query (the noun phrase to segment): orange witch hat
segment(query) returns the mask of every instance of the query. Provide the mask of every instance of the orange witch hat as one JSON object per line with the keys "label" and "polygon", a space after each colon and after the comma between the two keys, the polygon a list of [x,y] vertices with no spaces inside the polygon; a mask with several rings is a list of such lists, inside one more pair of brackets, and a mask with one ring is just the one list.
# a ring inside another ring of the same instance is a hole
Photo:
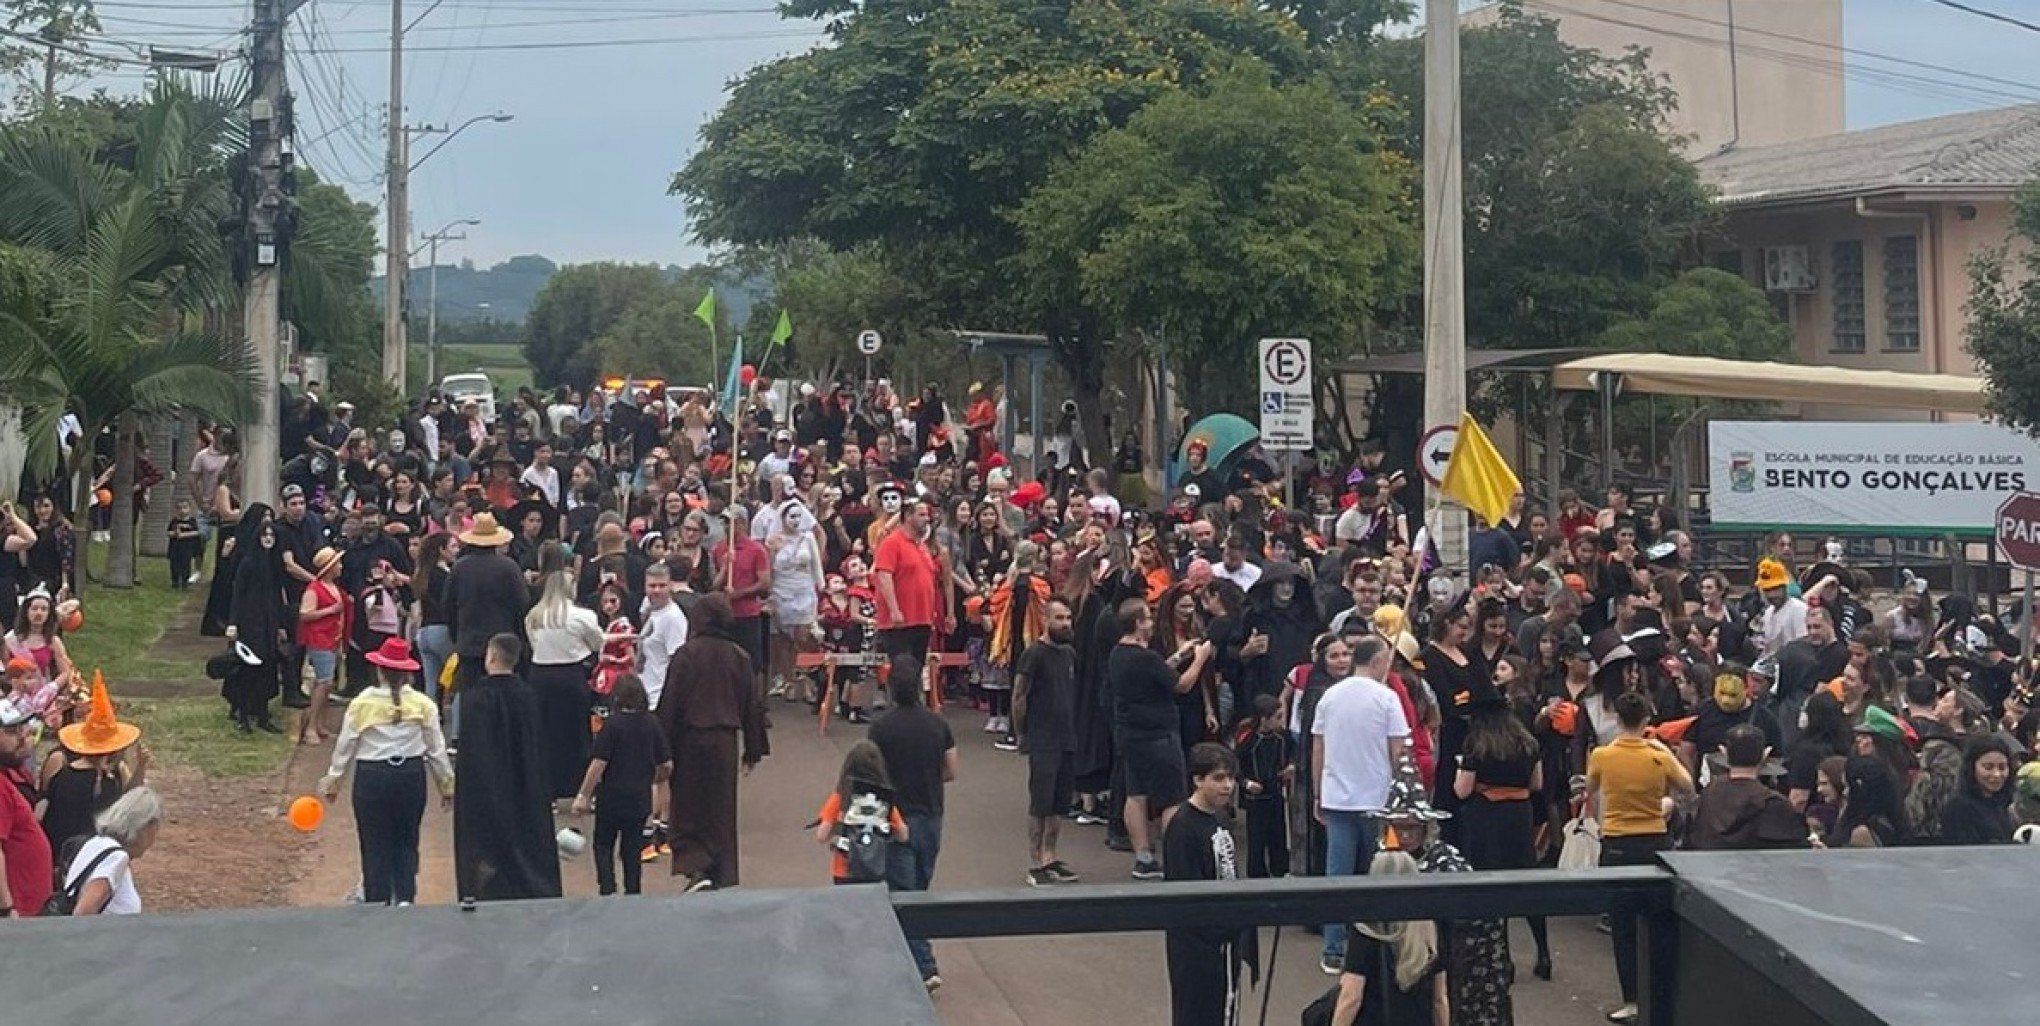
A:
{"label": "orange witch hat", "polygon": [[64,748],[77,755],[88,756],[111,754],[123,750],[136,742],[141,736],[140,727],[117,720],[101,670],[95,669],[90,701],[86,718],[83,722],[66,725],[59,731],[59,739]]}

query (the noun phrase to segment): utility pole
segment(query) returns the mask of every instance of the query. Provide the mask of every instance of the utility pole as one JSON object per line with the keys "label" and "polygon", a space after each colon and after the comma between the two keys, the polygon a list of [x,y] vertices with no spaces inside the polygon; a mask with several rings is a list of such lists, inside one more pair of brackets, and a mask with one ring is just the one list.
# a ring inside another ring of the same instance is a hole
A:
{"label": "utility pole", "polygon": [[[1465,326],[1463,266],[1463,190],[1459,5],[1456,0],[1426,0],[1424,174],[1425,432],[1459,425],[1465,406]],[[1445,501],[1438,487],[1427,488],[1425,519],[1444,569],[1467,572],[1466,513],[1457,503]]]}
{"label": "utility pole", "polygon": [[428,276],[427,375],[425,386],[428,390],[436,386],[439,380],[437,365],[437,345],[436,334],[438,314],[437,295],[437,249],[440,242],[466,240],[465,234],[451,234],[451,228],[480,225],[480,221],[473,219],[463,219],[450,223],[437,231],[424,236],[429,251]]}
{"label": "utility pole", "polygon": [[405,314],[409,256],[408,241],[408,133],[405,126],[403,95],[403,39],[405,32],[402,0],[392,0],[390,80],[388,119],[388,166],[386,178],[386,277],[382,366],[384,380],[399,392],[404,394],[407,356]]}
{"label": "utility pole", "polygon": [[466,240],[465,234],[447,235],[436,234],[429,237],[430,258],[429,271],[427,380],[426,385],[428,389],[438,382],[437,365],[437,344],[436,333],[438,316],[437,293],[437,249],[440,241]]}
{"label": "utility pole", "polygon": [[285,73],[284,32],[287,19],[305,0],[254,0],[251,33],[252,88],[249,103],[250,144],[242,197],[244,267],[247,275],[244,298],[245,334],[257,366],[255,419],[242,427],[241,442],[244,499],[275,505],[280,468],[279,421],[281,254],[292,230],[294,214],[286,180],[292,169],[291,137],[293,126]]}

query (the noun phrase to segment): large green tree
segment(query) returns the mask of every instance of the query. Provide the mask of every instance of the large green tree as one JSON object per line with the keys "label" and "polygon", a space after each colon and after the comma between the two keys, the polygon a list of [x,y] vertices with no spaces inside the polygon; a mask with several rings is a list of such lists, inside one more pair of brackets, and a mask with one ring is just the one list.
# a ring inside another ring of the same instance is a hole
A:
{"label": "large green tree", "polygon": [[[1717,223],[1718,212],[1693,168],[1665,132],[1665,118],[1677,100],[1665,83],[1650,73],[1642,50],[1617,57],[1565,43],[1555,21],[1526,11],[1514,0],[1507,0],[1494,23],[1462,30],[1462,89],[1465,226],[1466,321],[1469,346],[1492,348],[1559,348],[1591,345],[1613,326],[1647,314],[1660,290],[1699,258],[1699,242]],[[1364,59],[1339,66],[1345,92],[1356,99],[1384,83],[1410,113],[1398,149],[1413,155],[1422,154],[1423,60],[1421,39],[1384,40]],[[1495,409],[1507,391],[1489,388],[1478,405]],[[1406,409],[1390,419],[1415,418]]]}
{"label": "large green tree", "polygon": [[60,466],[56,424],[67,411],[77,414],[88,443],[73,446],[69,468],[79,483],[78,509],[86,509],[93,439],[104,429],[115,428],[116,452],[107,583],[131,587],[134,577],[133,516],[134,442],[144,418],[188,411],[234,422],[251,410],[254,366],[246,344],[202,329],[208,314],[236,306],[225,242],[218,227],[233,211],[226,160],[244,144],[226,93],[196,93],[172,80],[156,84],[137,114],[133,160],[126,166],[106,162],[87,141],[32,123],[0,131],[0,241],[19,250],[34,273],[7,281],[15,293],[0,300],[0,396],[22,407],[29,471],[45,478]]}
{"label": "large green tree", "polygon": [[[47,108],[59,101],[58,87],[62,79],[108,66],[106,62],[91,57],[83,44],[101,28],[93,0],[0,0],[0,22],[10,34],[0,38],[0,68],[18,76],[17,97],[33,97],[35,103]],[[17,100],[17,106],[27,107],[33,104]]]}
{"label": "large green tree", "polygon": [[564,384],[582,388],[597,372],[590,345],[616,322],[636,296],[658,290],[666,283],[660,268],[655,265],[629,265],[613,263],[592,263],[561,268],[537,295],[527,322],[523,350],[540,388]]}
{"label": "large green tree", "polygon": [[[641,377],[663,376],[670,380],[697,383],[707,381],[712,350],[709,330],[693,314],[715,275],[710,267],[691,268],[675,277],[656,265],[595,263],[566,266],[553,275],[534,301],[525,330],[524,352],[540,388],[564,384],[579,388],[602,375]],[[724,310],[717,309],[720,337],[729,338]]]}
{"label": "large green tree", "polygon": [[1045,4],[1015,0],[928,0],[860,5],[848,0],[797,0],[782,9],[791,16],[826,19],[832,44],[754,68],[701,132],[702,145],[672,182],[685,198],[696,236],[710,243],[761,247],[809,237],[839,251],[864,246],[898,278],[914,280],[931,323],[1047,334],[1075,389],[1093,448],[1104,450],[1102,393],[1107,329],[1099,313],[1076,294],[1014,289],[1006,263],[1021,250],[1020,232],[1006,219],[1059,162],[1152,101],[1244,58],[1264,61],[1282,78],[1303,74],[1309,61],[1305,35],[1289,15],[1227,0],[1059,0]]}
{"label": "large green tree", "polygon": [[1101,134],[1039,187],[1013,216],[1028,244],[1013,264],[1022,289],[1075,294],[1123,331],[1155,332],[1179,368],[1185,405],[1200,412],[1254,413],[1254,338],[1270,335],[1302,335],[1316,340],[1315,355],[1326,362],[1341,357],[1358,334],[1356,327],[1403,300],[1419,279],[1413,164],[1382,149],[1372,127],[1322,84],[1276,85],[1261,68],[1249,66],[1200,88],[1166,95],[1135,115],[1125,127]]}
{"label": "large green tree", "polygon": [[[1657,292],[1646,315],[1617,324],[1602,334],[1596,344],[1612,350],[1755,361],[1789,362],[1793,355],[1793,336],[1789,325],[1775,312],[1763,292],[1739,276],[1703,266],[1683,273]],[[1715,416],[1755,415],[1766,408],[1762,403],[1654,397],[1646,401],[1630,398],[1616,405],[1615,434],[1640,455],[1645,466],[1660,468],[1671,454],[1675,433],[1703,409]]]}
{"label": "large green tree", "polygon": [[1988,412],[2007,425],[2040,439],[2040,181],[2022,189],[2014,205],[2014,240],[2017,252],[2003,246],[1978,257],[1970,266],[1971,290],[1967,306],[1966,343],[1986,379]]}

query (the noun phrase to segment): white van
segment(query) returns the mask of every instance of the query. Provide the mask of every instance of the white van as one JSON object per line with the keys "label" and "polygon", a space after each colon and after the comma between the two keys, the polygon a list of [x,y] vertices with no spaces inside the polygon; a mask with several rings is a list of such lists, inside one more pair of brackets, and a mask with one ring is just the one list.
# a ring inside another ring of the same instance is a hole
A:
{"label": "white van", "polygon": [[440,390],[447,398],[450,406],[457,410],[469,400],[475,401],[480,414],[485,422],[493,422],[497,417],[495,393],[491,379],[485,373],[475,372],[446,375],[440,385]]}

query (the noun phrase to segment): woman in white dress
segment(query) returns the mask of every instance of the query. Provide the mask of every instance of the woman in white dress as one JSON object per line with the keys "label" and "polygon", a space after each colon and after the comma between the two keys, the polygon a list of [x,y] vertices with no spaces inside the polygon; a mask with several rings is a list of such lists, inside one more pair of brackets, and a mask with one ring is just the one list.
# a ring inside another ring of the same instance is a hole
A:
{"label": "woman in white dress", "polygon": [[817,647],[816,626],[824,573],[816,520],[806,506],[792,499],[781,506],[779,527],[765,541],[772,561],[770,661],[775,692],[783,693],[796,671],[796,656]]}

